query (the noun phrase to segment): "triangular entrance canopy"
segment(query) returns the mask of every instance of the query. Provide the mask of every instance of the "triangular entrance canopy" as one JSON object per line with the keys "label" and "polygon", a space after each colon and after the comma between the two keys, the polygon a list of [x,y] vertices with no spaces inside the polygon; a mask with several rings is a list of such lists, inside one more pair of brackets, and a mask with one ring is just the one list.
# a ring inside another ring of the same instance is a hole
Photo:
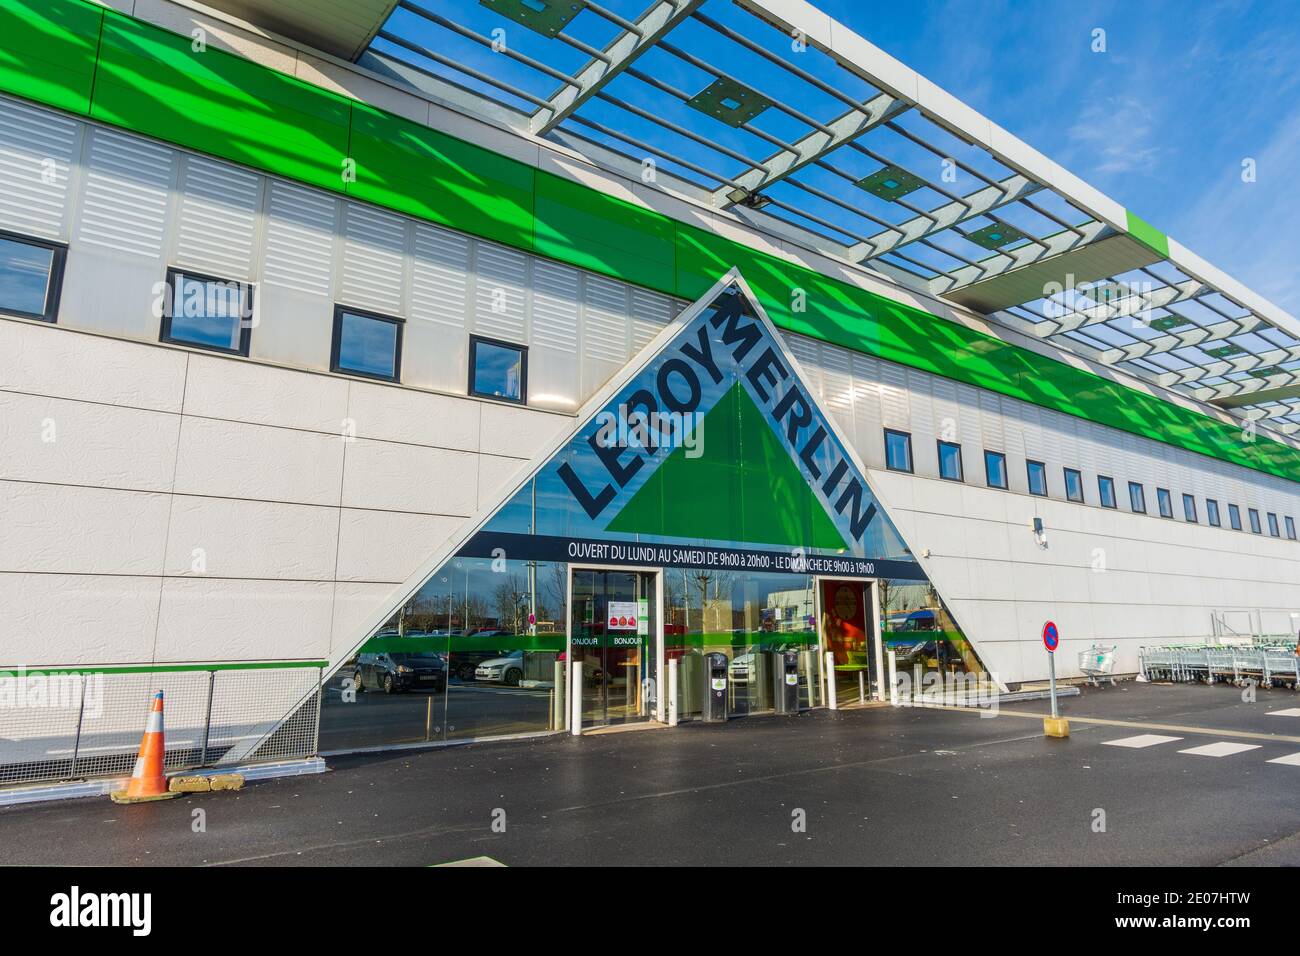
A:
{"label": "triangular entrance canopy", "polygon": [[636,364],[587,404],[577,428],[552,450],[523,484],[457,553],[468,556],[660,566],[708,566],[756,571],[794,571],[857,576],[924,577],[870,489],[860,462],[820,404],[776,330],[757,308],[734,270],[711,293],[689,308],[647,348]]}

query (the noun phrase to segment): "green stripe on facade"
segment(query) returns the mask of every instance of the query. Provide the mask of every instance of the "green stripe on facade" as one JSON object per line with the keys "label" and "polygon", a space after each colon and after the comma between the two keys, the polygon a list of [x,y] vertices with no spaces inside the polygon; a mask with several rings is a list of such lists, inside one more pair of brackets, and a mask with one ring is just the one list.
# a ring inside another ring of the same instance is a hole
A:
{"label": "green stripe on facade", "polygon": [[[335,94],[221,50],[193,51],[190,39],[78,0],[0,0],[0,90],[273,174],[306,183],[688,300],[698,297],[727,269],[737,265],[776,324],[787,330],[1279,477],[1300,481],[1300,451],[1264,437],[1248,442],[1236,427],[955,323],[543,171],[521,162]],[[1129,232],[1161,255],[1168,256],[1168,238],[1130,213]],[[96,75],[95,51],[101,22],[103,36]]]}
{"label": "green stripe on facade", "polygon": [[1128,232],[1136,239],[1161,256],[1167,258],[1169,254],[1168,237],[1151,225],[1130,211],[1126,211]]}
{"label": "green stripe on facade", "polygon": [[200,664],[169,664],[120,666],[108,665],[70,666],[53,665],[33,666],[27,665],[0,667],[0,675],[12,676],[21,673],[28,676],[51,673],[68,674],[119,674],[196,672],[324,668],[329,663],[321,660],[304,661],[238,662],[224,662]]}

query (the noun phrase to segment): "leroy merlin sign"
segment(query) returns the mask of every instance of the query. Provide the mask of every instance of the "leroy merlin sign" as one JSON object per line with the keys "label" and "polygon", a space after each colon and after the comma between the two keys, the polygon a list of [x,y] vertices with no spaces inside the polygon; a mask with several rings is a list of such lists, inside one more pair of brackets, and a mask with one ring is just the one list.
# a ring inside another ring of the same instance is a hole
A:
{"label": "leroy merlin sign", "polygon": [[575,514],[569,533],[593,536],[592,532],[727,543],[774,545],[907,560],[910,556],[772,326],[756,311],[738,285],[733,283],[689,320],[579,430],[575,438],[538,473],[540,502],[552,488]]}

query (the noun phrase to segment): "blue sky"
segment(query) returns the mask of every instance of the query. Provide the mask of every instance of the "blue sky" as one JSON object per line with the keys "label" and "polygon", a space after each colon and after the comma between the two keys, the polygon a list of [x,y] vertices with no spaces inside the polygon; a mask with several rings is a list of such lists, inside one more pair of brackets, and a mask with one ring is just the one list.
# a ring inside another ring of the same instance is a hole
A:
{"label": "blue sky", "polygon": [[[1300,78],[1294,52],[1300,48],[1300,0],[905,0],[891,4],[855,0],[814,0],[816,5],[1290,313],[1300,316]],[[789,75],[719,39],[698,21],[675,29],[672,40],[704,61],[693,66],[659,48],[646,53],[636,65],[691,95],[708,84],[718,68],[773,96],[784,97]],[[555,92],[556,80],[399,9],[390,21],[391,29],[541,98]],[[496,30],[508,37],[508,46],[570,74],[585,65],[587,54],[526,29],[472,0],[419,0],[485,36]],[[769,154],[773,146],[707,119],[634,77],[620,76],[605,90],[654,115],[664,115],[752,158]],[[619,107],[593,100],[580,111],[583,116],[643,139],[715,170],[739,171],[735,159],[672,136]],[[709,0],[702,9],[788,58],[788,37],[761,28],[726,0]],[[608,43],[618,28],[589,10],[578,15],[564,31],[598,48]],[[814,57],[800,63],[854,98],[875,95],[866,85],[854,90],[843,72]],[[768,194],[842,223],[847,217],[780,182]],[[777,110],[767,110],[755,124],[789,142],[808,128]],[[802,109],[821,117],[836,116],[844,104],[803,85],[795,98]],[[888,133],[890,160],[904,165],[933,162],[933,157]],[[834,160],[856,176],[871,173],[875,164],[841,150]],[[649,0],[605,0],[605,5],[634,18]],[[1242,182],[1242,161],[1255,160],[1256,182]],[[810,169],[799,177],[819,185],[835,177]],[[1105,52],[1093,52],[1093,30],[1105,30]],[[989,157],[970,151],[952,154],[981,166]],[[859,194],[854,201],[869,208],[876,199]],[[935,258],[914,244],[910,255]],[[514,104],[530,113],[536,105],[521,100]],[[976,184],[959,181],[955,189],[966,192]],[[457,82],[478,83],[452,72]],[[726,48],[723,63],[711,59]]]}
{"label": "blue sky", "polygon": [[[1300,64],[1300,2],[1289,0],[1070,2],[1063,0],[914,0],[889,5],[858,0],[816,0],[816,5],[1289,312],[1300,317]],[[1257,181],[1243,184],[1240,165],[1246,157],[1256,159]],[[1092,53],[1092,30],[1105,29],[1107,52]]]}

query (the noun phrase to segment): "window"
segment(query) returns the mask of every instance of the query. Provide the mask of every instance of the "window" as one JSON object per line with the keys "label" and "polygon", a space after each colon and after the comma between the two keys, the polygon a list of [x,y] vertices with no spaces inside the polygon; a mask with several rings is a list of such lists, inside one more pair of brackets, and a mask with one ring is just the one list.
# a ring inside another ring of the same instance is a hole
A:
{"label": "window", "polygon": [[1129,482],[1129,486],[1131,510],[1135,513],[1146,514],[1144,487],[1141,483]]}
{"label": "window", "polygon": [[1248,509],[1251,531],[1256,534],[1262,534],[1261,522],[1259,512],[1255,509]]}
{"label": "window", "polygon": [[0,313],[52,322],[56,319],[66,248],[60,245],[43,242],[0,231]]}
{"label": "window", "polygon": [[910,434],[890,429],[885,429],[886,467],[892,471],[913,472]]}
{"label": "window", "polygon": [[253,304],[252,286],[246,283],[201,275],[178,269],[168,269],[167,286],[163,309],[161,340],[187,345],[248,356]]}
{"label": "window", "polygon": [[1297,535],[1295,522],[1293,518],[1287,515],[1284,520],[1286,532],[1286,537],[1291,540],[1297,540]]}
{"label": "window", "polygon": [[1231,529],[1239,531],[1243,530],[1242,525],[1240,510],[1238,506],[1234,504],[1229,504],[1228,506],[1230,523]]}
{"label": "window", "polygon": [[1027,464],[1027,472],[1030,494],[1038,496],[1047,496],[1048,493],[1046,471],[1045,465],[1041,462],[1029,460]]}
{"label": "window", "polygon": [[1189,494],[1185,494],[1181,497],[1183,501],[1185,520],[1191,523],[1195,523],[1198,521],[1195,497]]}
{"label": "window", "polygon": [[1173,512],[1171,494],[1169,489],[1157,488],[1158,509],[1161,517],[1171,519],[1174,517]]}
{"label": "window", "polygon": [[1216,500],[1212,499],[1206,499],[1207,519],[1209,524],[1214,527],[1221,527],[1221,520],[1219,504]]}
{"label": "window", "polygon": [[470,373],[469,394],[473,396],[499,399],[522,404],[526,403],[527,367],[527,347],[471,335],[469,361]]}
{"label": "window", "polygon": [[938,441],[939,474],[942,479],[956,481],[964,481],[963,474],[960,444]]}
{"label": "window", "polygon": [[1065,487],[1068,500],[1080,503],[1085,501],[1081,472],[1075,469],[1065,468],[1064,471]]}
{"label": "window", "polygon": [[400,380],[403,320],[338,306],[335,311],[330,370],[396,382]]}
{"label": "window", "polygon": [[1110,508],[1117,508],[1117,504],[1113,479],[1107,476],[1098,475],[1098,482],[1100,502],[1103,507]]}
{"label": "window", "polygon": [[1268,513],[1267,518],[1269,534],[1274,537],[1281,537],[1277,515],[1273,513]]}
{"label": "window", "polygon": [[985,460],[987,484],[991,487],[999,488],[1004,490],[1008,488],[1008,478],[1005,454],[986,450],[984,454]]}

